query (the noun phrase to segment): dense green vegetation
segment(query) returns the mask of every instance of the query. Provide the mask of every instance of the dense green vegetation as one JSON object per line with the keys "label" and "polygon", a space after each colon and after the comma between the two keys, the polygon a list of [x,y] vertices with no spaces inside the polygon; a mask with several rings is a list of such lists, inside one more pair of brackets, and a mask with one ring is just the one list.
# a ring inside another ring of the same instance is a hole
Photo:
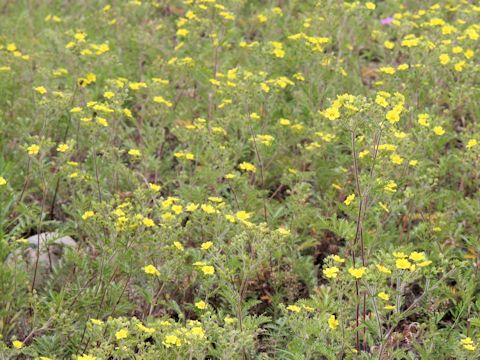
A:
{"label": "dense green vegetation", "polygon": [[474,1],[386,1],[116,0],[2,0],[0,10],[0,359],[470,359],[479,359],[480,330],[479,267],[480,261],[480,137],[479,67],[480,6]]}

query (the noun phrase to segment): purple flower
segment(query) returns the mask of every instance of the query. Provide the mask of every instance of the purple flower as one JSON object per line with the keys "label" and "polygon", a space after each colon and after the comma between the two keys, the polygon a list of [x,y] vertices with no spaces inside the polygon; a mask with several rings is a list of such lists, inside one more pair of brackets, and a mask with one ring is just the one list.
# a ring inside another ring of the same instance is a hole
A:
{"label": "purple flower", "polygon": [[392,17],[389,17],[382,19],[381,22],[382,25],[389,25],[393,22],[394,18]]}

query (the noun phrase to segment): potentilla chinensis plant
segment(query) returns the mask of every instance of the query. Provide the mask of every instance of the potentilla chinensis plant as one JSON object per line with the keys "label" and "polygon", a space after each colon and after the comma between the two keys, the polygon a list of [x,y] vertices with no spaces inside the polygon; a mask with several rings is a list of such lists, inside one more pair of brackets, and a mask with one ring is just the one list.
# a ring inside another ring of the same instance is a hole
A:
{"label": "potentilla chinensis plant", "polygon": [[466,1],[306,1],[256,2],[225,0],[176,0],[6,1],[0,4],[0,359],[243,359],[479,359],[480,302],[478,296],[480,254],[479,148],[479,5]]}

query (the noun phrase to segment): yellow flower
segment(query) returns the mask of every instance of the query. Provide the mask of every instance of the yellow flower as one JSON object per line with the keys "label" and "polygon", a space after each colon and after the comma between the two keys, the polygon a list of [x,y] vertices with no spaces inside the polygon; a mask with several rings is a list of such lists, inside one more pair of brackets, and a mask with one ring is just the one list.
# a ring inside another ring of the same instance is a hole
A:
{"label": "yellow flower", "polygon": [[278,58],[282,58],[285,56],[285,52],[283,49],[283,44],[279,42],[275,42],[273,41],[269,43],[273,46],[273,54]]}
{"label": "yellow flower", "polygon": [[194,203],[190,203],[185,207],[187,208],[185,208],[187,212],[193,212],[198,209],[199,205]]}
{"label": "yellow flower", "polygon": [[120,208],[117,208],[117,209],[113,211],[113,214],[119,217],[124,216],[125,216],[125,215],[124,211]]}
{"label": "yellow flower", "polygon": [[17,50],[17,47],[15,43],[8,43],[6,47],[7,51],[13,52]]}
{"label": "yellow flower", "polygon": [[162,104],[168,107],[172,107],[173,105],[173,103],[167,100],[161,96],[155,96],[153,100],[154,102]]}
{"label": "yellow flower", "polygon": [[195,307],[201,310],[205,310],[207,308],[207,304],[202,300],[199,301],[195,303]]}
{"label": "yellow flower", "polygon": [[96,122],[100,125],[104,127],[108,127],[109,126],[108,122],[105,118],[101,117],[97,117],[96,120]]}
{"label": "yellow flower", "polygon": [[143,271],[147,274],[157,276],[161,275],[157,268],[153,265],[148,265],[144,267],[143,266]]}
{"label": "yellow flower", "polygon": [[87,34],[82,32],[78,32],[74,34],[74,38],[79,42],[85,42],[85,37],[86,39]]}
{"label": "yellow flower", "polygon": [[301,81],[305,81],[305,75],[304,77],[302,73],[295,73],[294,75],[293,73],[293,78],[296,80]]}
{"label": "yellow flower", "polygon": [[201,244],[201,248],[202,250],[206,251],[212,247],[213,246],[213,242],[209,241],[205,242]]}
{"label": "yellow flower", "polygon": [[152,219],[148,218],[144,218],[142,221],[143,225],[148,228],[149,227],[153,227],[155,226],[155,222]]}
{"label": "yellow flower", "polygon": [[389,300],[389,296],[388,294],[384,292],[379,292],[377,296],[381,299],[385,301],[388,301]]}
{"label": "yellow flower", "polygon": [[253,120],[259,120],[260,118],[260,116],[255,112],[254,112],[250,114],[250,118]]}
{"label": "yellow flower", "polygon": [[116,339],[119,340],[124,339],[128,337],[129,333],[127,329],[122,329],[118,331],[115,334]]}
{"label": "yellow flower", "polygon": [[123,113],[126,117],[131,118],[133,117],[132,112],[128,109],[126,108],[122,110]]}
{"label": "yellow flower", "polygon": [[60,152],[64,153],[68,151],[69,149],[69,145],[64,143],[60,144],[59,144],[57,148],[57,151]]}
{"label": "yellow flower", "polygon": [[176,198],[172,197],[168,197],[166,200],[162,201],[162,207],[166,209],[170,207],[173,203],[175,200],[176,202]]}
{"label": "yellow flower", "polygon": [[390,50],[394,48],[395,47],[395,43],[394,43],[390,41],[385,41],[383,45],[384,45],[385,48]]}
{"label": "yellow flower", "polygon": [[379,71],[383,73],[391,75],[395,74],[396,71],[395,68],[394,68],[390,66],[386,67],[383,67],[379,68]]}
{"label": "yellow flower", "polygon": [[469,140],[468,141],[466,147],[468,149],[472,148],[476,146],[477,146],[478,143],[476,139],[471,139]]}
{"label": "yellow flower", "polygon": [[397,154],[392,154],[390,157],[391,162],[396,165],[401,165],[403,162],[404,161],[402,157],[401,157]]}
{"label": "yellow flower", "polygon": [[162,343],[165,347],[169,348],[173,345],[180,347],[182,344],[182,342],[180,338],[175,335],[166,335],[164,340]]}
{"label": "yellow flower", "polygon": [[84,212],[84,214],[82,215],[82,219],[85,220],[86,220],[94,216],[96,214],[92,211],[91,210]]}
{"label": "yellow flower", "polygon": [[444,134],[445,134],[445,130],[441,126],[437,126],[433,128],[433,132],[438,136],[440,136]]}
{"label": "yellow flower", "polygon": [[340,270],[336,267],[328,267],[324,269],[323,268],[323,273],[325,277],[330,278],[336,278],[339,271]]}
{"label": "yellow flower", "polygon": [[146,88],[148,86],[143,82],[133,82],[129,84],[129,88],[133,90],[138,90],[142,88]]}
{"label": "yellow flower", "polygon": [[335,315],[331,314],[328,320],[328,324],[330,329],[334,330],[339,326],[339,322],[336,318]]}
{"label": "yellow flower", "polygon": [[188,335],[198,339],[202,339],[205,337],[205,333],[202,327],[198,326],[195,326],[191,328],[188,334]]}
{"label": "yellow flower", "polygon": [[177,215],[181,214],[183,211],[183,207],[180,205],[173,205],[171,208],[173,212]]}
{"label": "yellow flower", "polygon": [[370,150],[365,150],[360,152],[359,153],[358,155],[359,157],[361,159],[369,155],[370,154]]}
{"label": "yellow flower", "polygon": [[335,262],[340,263],[344,263],[345,261],[346,260],[342,258],[338,255],[333,255],[332,258],[334,261]]}
{"label": "yellow flower", "polygon": [[175,241],[174,241],[173,245],[174,245],[176,249],[180,251],[184,251],[184,247],[183,244],[179,243],[181,242]]}
{"label": "yellow flower", "polygon": [[251,172],[255,173],[256,172],[256,168],[253,164],[246,162],[241,162],[243,163],[239,164],[239,169],[247,172]]}
{"label": "yellow flower", "polygon": [[381,144],[378,146],[378,150],[385,151],[395,151],[397,148],[397,146],[392,144]]}
{"label": "yellow flower", "polygon": [[276,232],[283,236],[287,236],[291,235],[291,231],[290,230],[283,227],[278,227],[280,228],[276,229]]}
{"label": "yellow flower", "polygon": [[185,159],[193,161],[195,158],[194,154],[187,152],[177,152],[173,155],[177,158],[185,158]]}
{"label": "yellow flower", "polygon": [[464,53],[465,58],[470,59],[474,56],[474,51],[470,49],[467,49]]}
{"label": "yellow flower", "polygon": [[175,215],[169,212],[167,212],[161,215],[161,219],[165,222],[171,221],[171,220],[175,219]]}
{"label": "yellow flower", "polygon": [[187,29],[181,28],[177,30],[176,34],[180,37],[184,37],[188,35],[189,33],[189,31]]}
{"label": "yellow flower", "polygon": [[301,312],[301,308],[299,306],[295,305],[289,305],[288,307],[287,305],[287,310],[288,310],[292,312],[300,313]]}
{"label": "yellow flower", "polygon": [[366,273],[367,269],[366,267],[362,267],[358,268],[349,268],[348,272],[355,278],[358,279],[362,278],[365,273]]}
{"label": "yellow flower", "polygon": [[23,346],[23,342],[18,340],[14,340],[12,343],[13,347],[16,349],[21,349]]}
{"label": "yellow flower", "polygon": [[36,144],[33,144],[28,147],[27,148],[27,153],[30,155],[34,155],[38,154],[40,150],[40,146]]}
{"label": "yellow flower", "polygon": [[140,157],[141,155],[141,151],[138,149],[131,149],[128,151],[128,155],[132,156],[133,157]]}
{"label": "yellow flower", "polygon": [[323,112],[319,113],[328,119],[333,121],[337,119],[340,117],[340,113],[338,108],[333,106],[326,109]]}
{"label": "yellow flower", "polygon": [[84,78],[79,78],[78,80],[78,84],[83,87],[85,87],[92,83],[96,82],[96,75],[92,73],[88,73]]}
{"label": "yellow flower", "polygon": [[204,212],[208,214],[212,214],[216,212],[215,208],[212,205],[208,204],[203,204],[202,203],[201,208]]}
{"label": "yellow flower", "polygon": [[391,270],[388,268],[382,265],[378,264],[376,264],[376,266],[377,270],[383,273],[387,274],[391,274]]}
{"label": "yellow flower", "polygon": [[101,326],[105,323],[101,320],[99,320],[97,319],[91,318],[90,320],[93,324],[99,326]]}
{"label": "yellow flower", "polygon": [[155,329],[154,328],[150,328],[143,325],[143,324],[140,323],[136,325],[139,330],[145,333],[150,334],[154,333],[155,331]]}
{"label": "yellow flower", "polygon": [[400,112],[396,109],[395,108],[387,112],[386,117],[387,120],[392,124],[393,124],[399,121],[400,119]]}
{"label": "yellow flower", "polygon": [[260,23],[264,23],[267,22],[268,18],[268,17],[262,14],[258,14],[260,15],[257,15],[257,18]]}
{"label": "yellow flower", "polygon": [[457,62],[454,66],[455,71],[462,72],[466,64],[466,62],[462,60],[462,61]]}
{"label": "yellow flower", "polygon": [[151,183],[149,183],[149,187],[152,191],[157,192],[159,192],[161,190],[161,186],[157,184]]}
{"label": "yellow flower", "polygon": [[349,206],[354,200],[356,196],[353,193],[348,196],[347,197],[344,202],[345,205]]}
{"label": "yellow flower", "polygon": [[266,93],[268,93],[270,91],[270,87],[265,83],[261,83],[260,86],[263,92],[264,91]]}
{"label": "yellow flower", "polygon": [[375,100],[376,104],[384,108],[386,108],[389,104],[385,97],[379,94],[377,94]]}
{"label": "yellow flower", "polygon": [[105,92],[104,92],[103,96],[108,99],[110,99],[114,97],[116,95],[113,92],[109,91]]}
{"label": "yellow flower", "polygon": [[404,258],[400,258],[396,260],[396,267],[399,269],[406,270],[411,268],[412,264],[410,261]]}
{"label": "yellow flower", "polygon": [[397,189],[397,185],[394,181],[390,180],[384,187],[384,190],[388,192],[395,193]]}
{"label": "yellow flower", "polygon": [[3,186],[7,184],[7,181],[4,177],[0,176],[0,186]]}
{"label": "yellow flower", "polygon": [[461,338],[460,342],[463,346],[463,348],[469,351],[473,351],[477,348],[474,345],[473,340],[469,337],[466,338],[462,339]]}
{"label": "yellow flower", "polygon": [[34,90],[40,94],[43,95],[47,93],[47,89],[43,86],[38,86],[40,87],[35,87]]}
{"label": "yellow flower", "polygon": [[410,254],[409,259],[414,261],[416,262],[425,260],[425,254],[422,252],[417,252],[415,251]]}
{"label": "yellow flower", "polygon": [[449,24],[447,24],[443,26],[441,30],[443,35],[448,35],[453,33],[457,31],[457,29],[453,26]]}
{"label": "yellow flower", "polygon": [[447,54],[442,54],[439,56],[439,60],[442,65],[447,65],[450,61],[450,56]]}
{"label": "yellow flower", "polygon": [[207,265],[205,265],[201,267],[201,271],[205,274],[203,275],[213,275],[215,272],[215,268],[213,266]]}
{"label": "yellow flower", "polygon": [[395,309],[395,306],[393,305],[385,305],[384,308],[386,310],[390,310],[390,311]]}
{"label": "yellow flower", "polygon": [[365,5],[366,8],[370,10],[374,10],[376,7],[375,3],[371,2],[367,2]]}
{"label": "yellow flower", "polygon": [[236,218],[241,221],[245,221],[249,219],[251,215],[248,212],[244,211],[237,211],[235,215]]}
{"label": "yellow flower", "polygon": [[97,357],[89,355],[82,355],[77,358],[77,360],[97,360]]}

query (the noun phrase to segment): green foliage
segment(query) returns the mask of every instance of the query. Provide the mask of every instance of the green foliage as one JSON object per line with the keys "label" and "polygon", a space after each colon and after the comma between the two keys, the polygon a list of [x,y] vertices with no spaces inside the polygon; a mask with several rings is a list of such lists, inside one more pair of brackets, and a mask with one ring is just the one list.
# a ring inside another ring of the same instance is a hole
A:
{"label": "green foliage", "polygon": [[[178,0],[3,1],[0,10],[0,358],[5,359],[373,359],[474,359],[479,357],[480,311],[478,266],[480,262],[479,139],[478,5],[465,1],[288,1]],[[27,238],[47,231],[56,237],[41,244]],[[60,236],[72,236],[77,246],[55,243]]]}

